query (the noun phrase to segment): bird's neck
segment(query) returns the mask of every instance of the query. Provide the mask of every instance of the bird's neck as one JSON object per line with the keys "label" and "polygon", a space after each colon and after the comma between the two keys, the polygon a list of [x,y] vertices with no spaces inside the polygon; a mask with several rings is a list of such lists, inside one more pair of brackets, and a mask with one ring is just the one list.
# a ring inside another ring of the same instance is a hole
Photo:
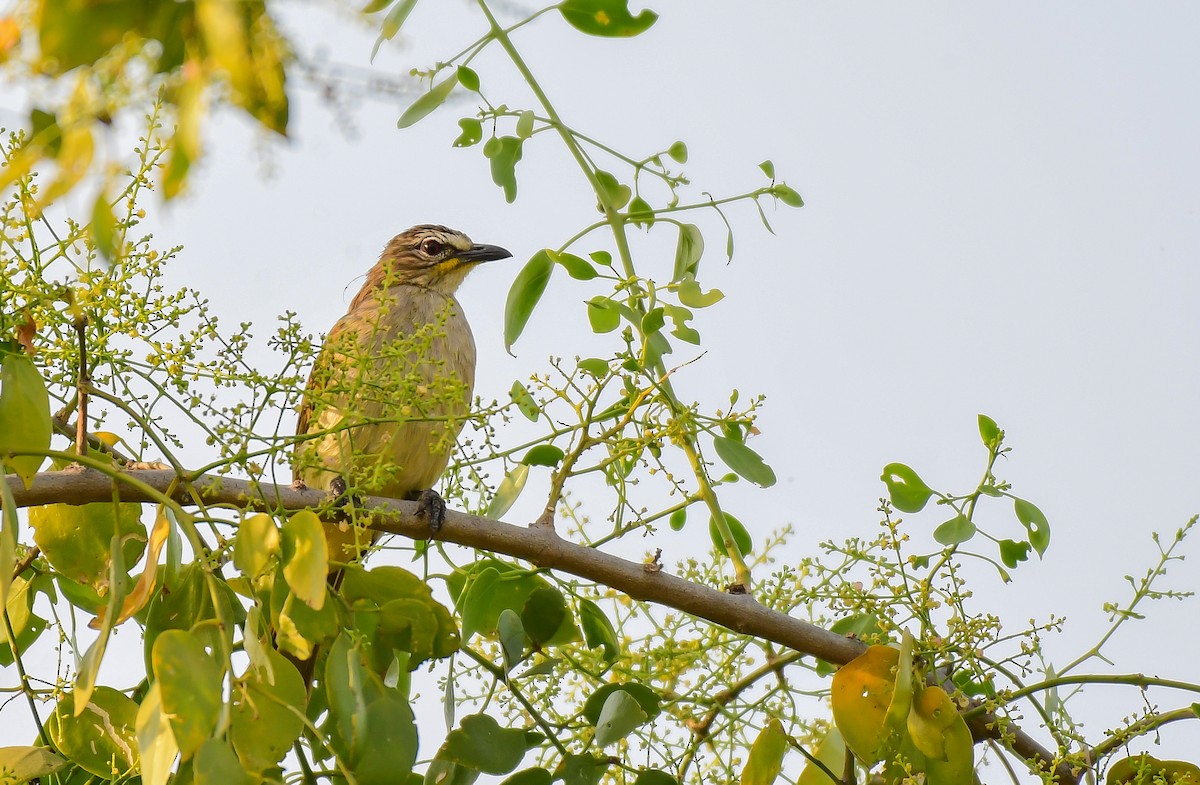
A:
{"label": "bird's neck", "polygon": [[379,297],[392,288],[409,287],[440,296],[449,302],[454,300],[454,294],[473,265],[463,265],[453,270],[436,275],[422,276],[401,276],[390,270],[381,263],[371,268],[362,287],[351,302],[350,309],[354,309],[370,299]]}

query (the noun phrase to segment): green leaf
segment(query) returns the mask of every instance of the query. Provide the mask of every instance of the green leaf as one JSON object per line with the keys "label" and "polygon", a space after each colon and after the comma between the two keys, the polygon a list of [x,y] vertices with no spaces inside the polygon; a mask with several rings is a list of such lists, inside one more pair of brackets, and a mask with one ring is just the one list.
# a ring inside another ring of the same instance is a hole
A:
{"label": "green leaf", "polygon": [[501,644],[507,671],[511,671],[513,667],[520,662],[524,654],[528,637],[525,632],[520,616],[515,611],[506,608],[501,612],[497,622],[497,634]]}
{"label": "green leaf", "polygon": [[206,652],[200,639],[183,630],[169,630],[159,635],[154,644],[152,657],[154,674],[161,694],[162,707],[184,760],[190,758],[211,735],[216,726],[223,703],[221,691],[222,673],[213,658]]}
{"label": "green leaf", "polygon": [[510,350],[523,331],[533,311],[546,289],[554,267],[554,263],[545,249],[534,254],[518,274],[509,292],[505,307],[504,336],[506,350]]}
{"label": "green leaf", "polygon": [[580,369],[598,379],[606,377],[609,373],[610,369],[608,361],[598,358],[586,358],[579,361],[578,366]]}
{"label": "green leaf", "polygon": [[661,701],[658,693],[646,685],[636,682],[631,682],[624,684],[609,683],[598,688],[585,702],[582,712],[583,716],[594,726],[598,724],[605,705],[612,694],[617,691],[625,692],[635,700],[648,719],[654,719],[661,711]]}
{"label": "green leaf", "polygon": [[545,769],[539,768],[529,768],[518,772],[510,776],[501,782],[500,785],[550,785],[553,781],[553,775]]}
{"label": "green leaf", "polygon": [[660,331],[665,323],[665,309],[662,307],[656,307],[643,315],[640,325],[641,332],[645,335],[652,335]]}
{"label": "green leaf", "polygon": [[716,435],[713,440],[716,453],[732,470],[745,479],[763,488],[769,487],[775,484],[776,476],[773,471],[754,450],[739,441]]}
{"label": "green leaf", "polygon": [[1002,439],[1002,433],[996,422],[991,418],[986,415],[978,414],[978,424],[979,432],[985,446],[994,451],[999,445]]}
{"label": "green leaf", "polygon": [[1027,561],[1031,547],[1028,542],[1021,542],[1008,539],[1003,539],[998,543],[998,547],[1002,562],[1011,569],[1015,569],[1020,562]]}
{"label": "green leaf", "polygon": [[327,546],[322,523],[316,513],[311,510],[300,510],[292,514],[282,527],[282,539],[283,574],[288,585],[298,598],[314,610],[322,610],[326,595],[326,579],[329,569]]}
{"label": "green leaf", "polygon": [[564,451],[560,448],[551,444],[541,444],[531,448],[521,460],[521,464],[536,466],[556,467],[560,463],[564,456]]}
{"label": "green leaf", "polygon": [[93,205],[89,229],[93,243],[101,257],[111,263],[117,256],[115,237],[116,231],[116,218],[113,212],[111,204],[103,189],[98,195]]}
{"label": "green leaf", "polygon": [[608,758],[598,758],[591,755],[568,755],[561,762],[558,772],[564,785],[597,785],[610,765]]}
{"label": "green leaf", "polygon": [[80,716],[76,716],[75,693],[68,693],[57,703],[53,712],[46,722],[46,729],[56,750],[76,765],[105,781],[112,780],[114,770],[121,772],[134,770],[138,762],[136,732],[138,705],[121,692],[106,686],[97,686],[85,706],[78,707]]}
{"label": "green leaf", "polygon": [[[552,588],[550,583],[539,575],[495,559],[482,559],[466,570],[458,570],[448,577],[447,582],[462,618],[464,638],[476,632],[489,635],[496,631],[499,615],[506,608],[522,614],[531,596],[540,589]],[[550,640],[545,645],[555,645],[579,639],[579,633],[568,613]]]}
{"label": "green leaf", "polygon": [[1184,761],[1160,760],[1145,753],[1141,753],[1115,762],[1110,768],[1106,776],[1105,785],[1194,785],[1200,781],[1200,767],[1193,763]]}
{"label": "green leaf", "polygon": [[1029,532],[1029,543],[1041,558],[1049,546],[1050,532],[1048,521],[1040,509],[1030,502],[1019,498],[1014,498],[1014,510],[1018,519]]}
{"label": "green leaf", "polygon": [[[136,564],[145,549],[148,534],[141,520],[142,507],[138,504],[95,503],[81,506],[54,504],[28,508],[29,523],[34,528],[34,540],[54,568],[66,577],[102,592],[109,588],[112,554],[111,543],[115,532],[120,537],[122,558],[126,564]],[[96,606],[86,609],[94,613]]]}
{"label": "green leaf", "polygon": [[589,257],[597,264],[607,267],[612,267],[612,257],[610,253],[606,251],[597,251],[589,253]]}
{"label": "green leaf", "polygon": [[676,141],[666,151],[667,155],[680,164],[685,164],[688,159],[688,150],[686,144],[682,141]]}
{"label": "green leaf", "polygon": [[713,289],[706,293],[702,291],[699,283],[689,276],[685,276],[678,286],[677,294],[682,305],[693,308],[702,308],[710,306],[722,300],[725,295],[718,289]]}
{"label": "green leaf", "polygon": [[609,297],[598,295],[587,301],[587,313],[590,325],[595,333],[601,334],[611,332],[619,327],[621,318],[619,309],[614,301]]}
{"label": "green leaf", "polygon": [[397,123],[398,128],[407,128],[418,122],[444,103],[458,83],[458,74],[455,73],[436,85],[427,93],[418,98],[401,116]]}
{"label": "green leaf", "polygon": [[696,225],[684,223],[680,225],[680,232],[677,243],[671,282],[677,282],[688,276],[695,277],[704,249],[704,242],[702,232]]}
{"label": "green leaf", "polygon": [[498,519],[508,512],[519,496],[527,481],[529,466],[525,464],[518,464],[505,476],[488,506],[485,516],[489,518]]}
{"label": "green leaf", "polygon": [[798,208],[803,206],[803,201],[801,196],[793,189],[782,183],[778,183],[772,187],[772,192],[780,201],[789,206]]}
{"label": "green leaf", "polygon": [[[740,553],[744,556],[751,552],[753,546],[752,539],[742,523],[736,518],[728,513],[722,513],[730,530],[735,545]],[[715,548],[721,553],[727,553],[720,531],[717,526],[715,519],[710,517],[709,533]]]}
{"label": "green leaf", "polygon": [[644,32],[657,20],[658,14],[646,8],[633,17],[628,6],[628,0],[565,0],[558,7],[565,20],[572,26],[584,33],[602,37],[632,37]]}
{"label": "green leaf", "polygon": [[523,152],[523,140],[514,136],[504,136],[491,138],[484,146],[484,153],[490,162],[491,173],[494,183],[503,189],[506,201],[510,203],[514,202],[517,194],[517,184],[515,174],[515,166],[521,160]]}
{"label": "green leaf", "polygon": [[509,392],[510,397],[524,416],[532,422],[536,422],[540,415],[540,410],[535,399],[531,395],[526,387],[520,381],[515,381]]}
{"label": "green leaf", "polygon": [[[19,520],[17,516],[15,498],[6,478],[0,475],[0,603],[6,607],[10,597],[10,590],[17,561],[16,548],[19,537]],[[12,653],[10,640],[8,653]]]}
{"label": "green leaf", "polygon": [[602,747],[620,740],[645,722],[649,717],[641,708],[638,702],[627,691],[615,690],[608,696],[603,705],[599,716],[595,724],[595,742]]}
{"label": "green leaf", "polygon": [[613,174],[603,170],[596,170],[597,187],[603,204],[615,210],[619,210],[629,202],[632,192],[628,186],[621,184]]}
{"label": "green leaf", "polygon": [[599,646],[603,646],[605,662],[614,662],[619,653],[619,643],[615,629],[611,622],[596,603],[588,599],[580,599],[578,603],[578,612],[585,643],[590,650]]}
{"label": "green leaf", "polygon": [[772,785],[780,773],[784,756],[788,748],[787,738],[779,719],[772,717],[753,743],[740,779],[741,785]]}
{"label": "green leaf", "polygon": [[975,524],[964,515],[960,514],[939,525],[935,530],[933,535],[935,540],[939,543],[946,546],[953,546],[970,540],[975,534],[977,530]]}
{"label": "green leaf", "polygon": [[451,145],[460,148],[472,146],[482,140],[483,132],[483,127],[480,120],[473,118],[463,118],[458,121],[458,124],[461,129],[461,133]]}
{"label": "green leaf", "polygon": [[897,509],[906,513],[916,513],[922,509],[934,493],[912,469],[902,463],[891,463],[884,467],[881,480],[887,485],[891,503]]}
{"label": "green leaf", "polygon": [[518,138],[523,140],[531,137],[534,129],[535,117],[534,113],[530,110],[526,110],[519,114],[514,130]]}
{"label": "green leaf", "polygon": [[33,478],[45,460],[43,455],[12,455],[16,452],[45,451],[49,449],[52,433],[52,427],[48,393],[41,375],[30,358],[22,354],[4,352],[0,362],[0,466],[20,476],[27,490],[31,486]]}
{"label": "green leaf", "polygon": [[629,204],[629,218],[636,225],[643,226],[647,228],[653,226],[655,219],[655,214],[653,209],[641,196],[635,196]]}
{"label": "green leaf", "polygon": [[598,274],[594,267],[581,257],[565,252],[547,251],[552,260],[563,267],[571,277],[577,280],[590,280],[595,278]]}
{"label": "green leaf", "polygon": [[195,757],[193,764],[194,785],[254,785],[255,781],[245,770],[240,763],[230,743],[222,739],[210,738],[200,748]]}
{"label": "green leaf", "polygon": [[[460,613],[463,639],[467,640],[477,632],[485,634],[497,629],[499,617],[505,609],[511,609],[510,605],[493,590],[506,588],[501,581],[501,572],[496,567],[488,566],[469,573],[462,589],[456,597],[455,603]],[[507,585],[510,590],[515,586],[514,582]]]}
{"label": "green leaf", "polygon": [[535,589],[529,596],[521,610],[520,617],[525,632],[532,641],[543,646],[553,639],[564,623],[570,621],[570,616],[565,599],[559,589],[551,586]]}
{"label": "green leaf", "polygon": [[395,690],[389,690],[369,704],[366,711],[366,726],[371,742],[365,746],[362,756],[355,766],[355,780],[363,785],[403,782],[415,763],[418,747],[418,735],[412,710],[407,701],[400,697]]}
{"label": "green leaf", "polygon": [[[52,603],[57,600],[51,577],[47,572],[28,578],[21,576],[12,579],[5,605],[13,632],[16,638],[16,651],[25,652],[37,640],[47,627],[47,620],[33,613],[33,604],[37,594],[42,592]],[[7,634],[0,633],[0,666],[9,668],[14,662],[12,645],[9,643]],[[88,606],[95,609],[99,603],[98,597],[97,602]],[[8,575],[11,577],[11,567]]]}
{"label": "green leaf", "polygon": [[679,785],[676,778],[665,772],[653,769],[645,769],[640,771],[633,785]]}
{"label": "green leaf", "polygon": [[477,714],[464,717],[459,728],[449,733],[438,756],[487,774],[498,775],[511,771],[519,765],[527,750],[525,731],[519,728],[502,728],[491,715]]}
{"label": "green leaf", "polygon": [[[381,28],[380,40],[391,40],[398,33],[416,5],[417,0],[399,0],[385,18]],[[391,0],[372,0],[371,4],[364,9],[363,13],[372,13],[380,11],[388,5]],[[378,42],[371,56],[372,61],[378,49]]]}
{"label": "green leaf", "polygon": [[239,527],[235,538],[233,556],[234,566],[246,576],[252,578],[263,574],[273,559],[278,557],[281,546],[281,535],[271,516],[264,513],[260,513],[243,520]]}
{"label": "green leaf", "polygon": [[68,765],[69,761],[43,747],[12,746],[0,748],[0,772],[4,773],[7,782],[18,783],[34,781],[56,772]]}
{"label": "green leaf", "polygon": [[362,651],[363,641],[352,639],[347,631],[342,631],[331,645],[326,659],[323,683],[335,733],[334,740],[340,754],[351,761],[359,759],[368,740],[366,708],[368,701],[379,696],[382,685],[373,679],[374,675],[368,672]]}
{"label": "green leaf", "polygon": [[467,90],[478,93],[480,85],[479,78],[476,72],[466,65],[459,65],[456,69],[456,74],[459,83]]}
{"label": "green leaf", "polygon": [[273,649],[265,649],[270,664],[269,672],[265,669],[251,668],[236,681],[232,690],[233,704],[229,738],[244,767],[253,772],[262,772],[275,766],[290,749],[302,731],[307,692],[304,682],[294,665]]}
{"label": "green leaf", "polygon": [[775,178],[775,170],[773,162],[768,159],[760,163],[759,167],[769,179],[774,180]]}

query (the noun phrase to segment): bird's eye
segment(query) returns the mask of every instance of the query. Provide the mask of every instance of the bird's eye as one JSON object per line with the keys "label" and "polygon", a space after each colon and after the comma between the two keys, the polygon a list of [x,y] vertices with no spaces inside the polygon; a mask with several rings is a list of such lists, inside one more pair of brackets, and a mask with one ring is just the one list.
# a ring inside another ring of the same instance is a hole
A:
{"label": "bird's eye", "polygon": [[434,239],[426,239],[420,245],[422,252],[429,256],[434,257],[438,256],[443,250],[444,247],[442,243]]}

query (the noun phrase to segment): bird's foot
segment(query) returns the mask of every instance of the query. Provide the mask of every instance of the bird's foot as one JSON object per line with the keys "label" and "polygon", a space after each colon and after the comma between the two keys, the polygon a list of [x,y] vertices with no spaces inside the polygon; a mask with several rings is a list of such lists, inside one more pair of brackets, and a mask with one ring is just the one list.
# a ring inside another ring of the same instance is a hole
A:
{"label": "bird's foot", "polygon": [[328,492],[335,506],[341,508],[361,506],[360,500],[356,494],[352,494],[348,492],[348,485],[344,477],[335,477],[329,482]]}
{"label": "bird's foot", "polygon": [[446,514],[446,503],[436,491],[430,489],[417,492],[412,499],[418,503],[418,514],[424,517],[431,533],[436,534],[443,526]]}

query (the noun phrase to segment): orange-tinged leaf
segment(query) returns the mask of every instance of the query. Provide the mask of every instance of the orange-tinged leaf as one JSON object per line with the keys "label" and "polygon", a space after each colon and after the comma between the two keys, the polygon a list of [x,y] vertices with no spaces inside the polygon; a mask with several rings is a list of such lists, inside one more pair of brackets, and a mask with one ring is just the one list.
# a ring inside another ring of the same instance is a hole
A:
{"label": "orange-tinged leaf", "polygon": [[886,725],[888,710],[892,702],[895,686],[896,670],[900,653],[896,649],[884,646],[871,646],[867,651],[838,670],[832,679],[831,700],[834,720],[847,745],[861,760],[869,765],[882,760],[889,740]]}
{"label": "orange-tinged leaf", "polygon": [[20,26],[15,17],[10,15],[0,19],[0,63],[6,61],[10,52],[16,47],[20,40],[21,34]]}
{"label": "orange-tinged leaf", "polygon": [[[119,625],[133,616],[146,606],[154,592],[156,585],[160,554],[170,534],[171,525],[164,509],[160,504],[155,522],[150,534],[146,550],[146,565],[137,583],[125,599],[113,626]],[[88,625],[97,630],[103,623],[107,608],[101,607],[97,617]]]}
{"label": "orange-tinged leaf", "polygon": [[27,310],[24,314],[25,318],[23,322],[16,327],[15,336],[17,341],[28,355],[33,355],[36,353],[36,348],[33,343],[33,339],[36,335],[38,325],[30,313]]}

